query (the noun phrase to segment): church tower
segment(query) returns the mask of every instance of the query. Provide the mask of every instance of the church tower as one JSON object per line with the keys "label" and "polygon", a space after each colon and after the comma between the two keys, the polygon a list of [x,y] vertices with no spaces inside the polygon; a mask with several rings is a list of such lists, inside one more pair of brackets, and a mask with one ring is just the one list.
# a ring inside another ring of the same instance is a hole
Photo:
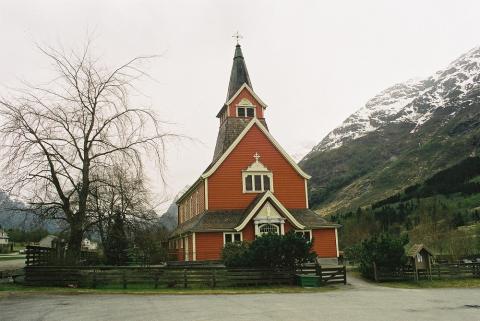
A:
{"label": "church tower", "polygon": [[266,106],[254,92],[252,86],[240,44],[237,44],[235,50],[228,88],[226,103],[221,108],[217,115],[220,122],[220,126],[219,130],[213,158],[214,161],[221,156],[244,129],[252,118],[257,118],[267,129],[267,125],[264,117]]}

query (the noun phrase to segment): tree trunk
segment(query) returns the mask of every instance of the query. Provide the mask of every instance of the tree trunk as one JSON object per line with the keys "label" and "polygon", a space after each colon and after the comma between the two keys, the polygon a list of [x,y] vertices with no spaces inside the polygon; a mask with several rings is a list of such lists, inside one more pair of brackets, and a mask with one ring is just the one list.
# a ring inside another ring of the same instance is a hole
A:
{"label": "tree trunk", "polygon": [[83,229],[77,225],[73,224],[70,229],[70,234],[68,243],[67,256],[67,263],[75,265],[79,263],[80,259],[81,249],[81,245],[83,238]]}

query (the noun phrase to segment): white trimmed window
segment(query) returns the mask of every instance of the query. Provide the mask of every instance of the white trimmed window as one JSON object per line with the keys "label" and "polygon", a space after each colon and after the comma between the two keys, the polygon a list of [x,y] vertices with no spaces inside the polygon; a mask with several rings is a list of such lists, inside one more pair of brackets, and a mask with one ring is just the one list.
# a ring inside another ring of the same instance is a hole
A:
{"label": "white trimmed window", "polygon": [[255,107],[248,99],[244,98],[238,103],[237,108],[237,117],[249,117],[251,118],[256,117],[256,112]]}
{"label": "white trimmed window", "polygon": [[226,233],[228,232],[224,233],[224,245],[228,243],[241,242],[242,240],[242,234],[243,233],[239,232]]}
{"label": "white trimmed window", "polygon": [[242,175],[243,193],[260,193],[266,191],[273,191],[273,173],[266,168],[259,160],[260,156],[257,152],[253,156],[255,160],[247,169],[242,171]]}
{"label": "white trimmed window", "polygon": [[252,118],[255,117],[255,108],[252,106],[239,107],[241,106],[237,107],[237,117],[248,117]]}
{"label": "white trimmed window", "polygon": [[267,191],[269,190],[272,191],[272,183],[273,177],[272,173],[268,173],[264,174],[260,173],[244,173],[244,193],[257,193]]}
{"label": "white trimmed window", "polygon": [[269,234],[267,233],[279,234],[279,226],[275,224],[266,223],[268,224],[263,224],[259,225],[259,229],[260,235]]}
{"label": "white trimmed window", "polygon": [[199,191],[196,191],[196,195],[195,202],[196,206],[195,213],[196,216],[199,212]]}
{"label": "white trimmed window", "polygon": [[312,239],[312,231],[310,230],[296,230],[295,233],[296,235],[304,237],[307,240],[311,241]]}

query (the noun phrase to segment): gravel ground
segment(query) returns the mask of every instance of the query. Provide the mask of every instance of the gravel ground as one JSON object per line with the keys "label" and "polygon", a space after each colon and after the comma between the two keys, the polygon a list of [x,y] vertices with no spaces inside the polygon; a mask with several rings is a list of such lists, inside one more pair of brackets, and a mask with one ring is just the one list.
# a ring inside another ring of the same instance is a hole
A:
{"label": "gravel ground", "polygon": [[16,294],[0,297],[0,320],[174,320],[320,320],[324,321],[335,320],[381,321],[390,320],[437,320],[480,320],[480,289],[398,289],[376,286],[351,278],[350,284],[336,291],[315,293],[223,295],[64,295],[32,294]]}

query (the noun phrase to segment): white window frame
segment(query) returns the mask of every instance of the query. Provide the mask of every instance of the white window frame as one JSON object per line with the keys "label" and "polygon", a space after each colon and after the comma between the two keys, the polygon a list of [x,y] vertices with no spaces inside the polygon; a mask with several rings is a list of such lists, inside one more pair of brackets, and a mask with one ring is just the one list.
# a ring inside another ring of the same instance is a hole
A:
{"label": "white window frame", "polygon": [[[270,180],[270,189],[269,189],[272,193],[274,192],[273,183],[273,173],[271,172],[259,172],[247,171],[243,171],[242,173],[242,177],[243,193],[262,193],[266,191],[264,187],[264,180],[263,175],[268,176]],[[255,190],[255,182],[254,177],[255,175],[259,175],[262,177],[261,182],[261,189],[259,190]],[[246,189],[246,177],[251,175],[252,177],[252,189],[253,190],[249,191]]]}
{"label": "white window frame", "polygon": [[[249,106],[237,105],[236,108],[236,115],[237,117],[246,118],[255,118],[257,117],[256,113],[256,109],[255,106],[251,105]],[[253,117],[247,116],[247,109],[253,109],[254,114]],[[244,108],[245,110],[245,116],[240,116],[239,113],[239,108]]]}
{"label": "white window frame", "polygon": [[197,189],[196,194],[195,203],[196,207],[195,214],[196,216],[199,212],[199,192]]}
{"label": "white window frame", "polygon": [[312,241],[313,237],[312,232],[312,230],[295,230],[295,233],[300,233],[304,234],[305,232],[309,232],[310,236],[309,241]]}
{"label": "white window frame", "polygon": [[274,223],[263,223],[258,225],[259,236],[261,236],[269,233],[266,233],[261,231],[262,227],[266,225],[270,225],[276,227],[277,233],[277,235],[281,235],[281,227]]}
{"label": "white window frame", "polygon": [[193,196],[191,194],[189,201],[189,215],[188,219],[191,219],[193,215],[192,214],[193,210],[192,203]]}
{"label": "white window frame", "polygon": [[[243,233],[241,232],[224,232],[223,235],[223,245],[225,246],[227,244],[226,241],[226,235],[230,235],[232,236],[232,240],[234,240],[234,236],[235,234],[239,234],[240,236],[240,242],[244,241],[243,240]],[[234,243],[236,242],[231,242]]]}

